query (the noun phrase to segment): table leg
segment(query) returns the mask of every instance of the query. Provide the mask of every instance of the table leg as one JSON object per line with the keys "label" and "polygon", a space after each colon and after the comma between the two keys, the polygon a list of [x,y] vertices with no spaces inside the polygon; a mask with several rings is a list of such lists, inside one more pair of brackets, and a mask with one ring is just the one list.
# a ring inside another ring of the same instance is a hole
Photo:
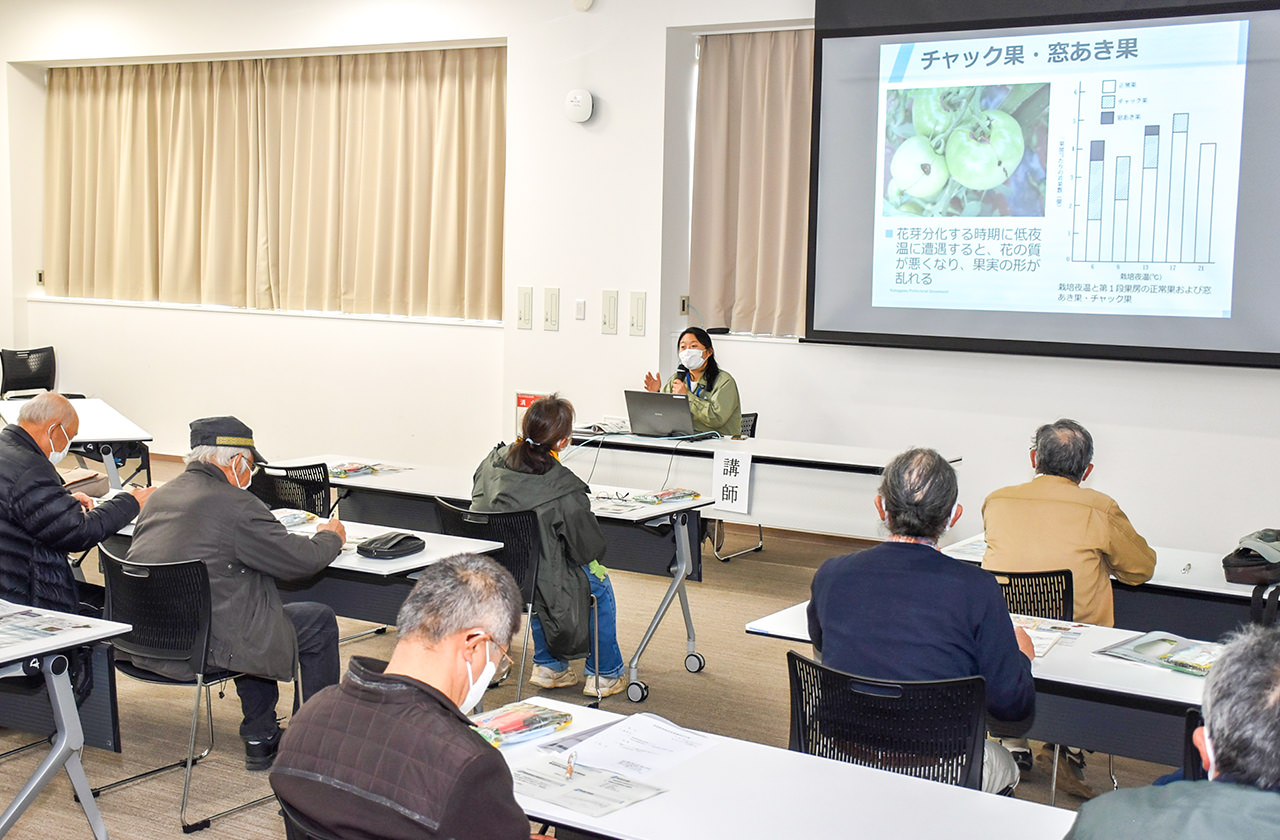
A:
{"label": "table leg", "polygon": [[68,673],[68,661],[64,654],[44,656],[41,667],[49,690],[56,729],[52,748],[0,819],[0,836],[5,835],[58,771],[65,767],[96,840],[107,840],[108,834],[81,764],[79,752],[85,742]]}
{"label": "table leg", "polygon": [[680,512],[670,515],[676,542],[676,561],[672,580],[659,605],[636,651],[629,662],[627,696],[634,702],[641,702],[648,697],[648,686],[640,680],[638,667],[640,659],[675,598],[679,598],[687,632],[687,644],[686,669],[692,672],[700,671],[705,664],[704,658],[695,651],[696,637],[686,591],[686,579],[692,564],[692,552],[688,531],[688,512]]}

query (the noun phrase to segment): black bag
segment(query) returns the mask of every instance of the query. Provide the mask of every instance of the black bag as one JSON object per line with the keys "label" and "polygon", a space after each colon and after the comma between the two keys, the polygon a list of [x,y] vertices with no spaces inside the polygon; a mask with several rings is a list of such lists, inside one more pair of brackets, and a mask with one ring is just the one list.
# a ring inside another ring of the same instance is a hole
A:
{"label": "black bag", "polygon": [[1275,529],[1264,529],[1241,538],[1236,550],[1224,557],[1222,562],[1225,577],[1228,582],[1256,585],[1280,582],[1280,532]]}
{"label": "black bag", "polygon": [[396,559],[423,551],[426,543],[419,537],[405,532],[393,531],[365,540],[357,546],[357,551],[360,555],[376,559]]}

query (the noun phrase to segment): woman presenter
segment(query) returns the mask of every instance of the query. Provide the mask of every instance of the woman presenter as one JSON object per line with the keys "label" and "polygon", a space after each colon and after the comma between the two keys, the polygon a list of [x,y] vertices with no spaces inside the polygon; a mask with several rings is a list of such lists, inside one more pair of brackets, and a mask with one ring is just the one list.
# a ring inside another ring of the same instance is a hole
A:
{"label": "woman presenter", "polygon": [[675,374],[663,385],[656,373],[645,373],[645,390],[688,395],[694,428],[698,431],[715,431],[726,437],[741,435],[741,410],[737,386],[732,376],[720,368],[714,356],[714,350],[709,334],[701,328],[691,327],[681,332],[678,345],[680,364]]}

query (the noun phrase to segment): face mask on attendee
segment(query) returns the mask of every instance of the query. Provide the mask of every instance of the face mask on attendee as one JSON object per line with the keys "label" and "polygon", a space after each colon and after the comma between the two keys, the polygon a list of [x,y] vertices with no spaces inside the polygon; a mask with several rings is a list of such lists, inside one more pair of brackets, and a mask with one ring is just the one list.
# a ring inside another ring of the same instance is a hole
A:
{"label": "face mask on attendee", "polygon": [[[239,457],[233,464],[233,472],[235,483],[238,489],[246,490],[250,487],[252,480],[252,469],[247,466],[243,457]],[[244,467],[243,471],[246,475],[246,480],[242,486],[239,480],[239,476],[242,472],[241,467]]]}
{"label": "face mask on attendee", "polygon": [[496,672],[497,665],[492,660],[490,652],[490,642],[486,640],[486,664],[482,669],[478,677],[474,677],[471,662],[466,661],[468,676],[471,682],[468,692],[459,708],[465,714],[469,714],[472,709],[479,703],[493,678]]}
{"label": "face mask on attendee", "polygon": [[1216,759],[1213,744],[1206,727],[1204,734],[1205,751],[1206,751],[1209,764],[1207,770],[1208,778],[1212,780],[1217,776]]}
{"label": "face mask on attendee", "polygon": [[[56,465],[68,454],[71,443],[70,437],[67,433],[65,427],[60,423],[54,423],[49,428],[48,433],[51,450],[48,457],[51,464]],[[53,431],[54,427],[61,428],[66,442],[65,446],[60,450],[53,450]]]}
{"label": "face mask on attendee", "polygon": [[692,348],[680,351],[679,356],[681,362],[688,370],[696,370],[702,367],[705,361],[703,350]]}

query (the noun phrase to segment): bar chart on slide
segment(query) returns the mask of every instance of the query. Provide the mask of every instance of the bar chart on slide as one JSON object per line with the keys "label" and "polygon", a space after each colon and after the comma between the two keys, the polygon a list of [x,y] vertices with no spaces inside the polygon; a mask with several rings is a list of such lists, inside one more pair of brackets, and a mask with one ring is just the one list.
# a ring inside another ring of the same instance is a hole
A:
{"label": "bar chart on slide", "polygon": [[1202,83],[1180,86],[1164,83],[1157,87],[1141,79],[1114,78],[1083,81],[1076,86],[1076,141],[1074,145],[1073,210],[1070,257],[1073,262],[1126,264],[1213,265],[1230,252],[1234,227],[1240,142],[1239,121],[1222,119],[1222,113],[1240,94]]}

